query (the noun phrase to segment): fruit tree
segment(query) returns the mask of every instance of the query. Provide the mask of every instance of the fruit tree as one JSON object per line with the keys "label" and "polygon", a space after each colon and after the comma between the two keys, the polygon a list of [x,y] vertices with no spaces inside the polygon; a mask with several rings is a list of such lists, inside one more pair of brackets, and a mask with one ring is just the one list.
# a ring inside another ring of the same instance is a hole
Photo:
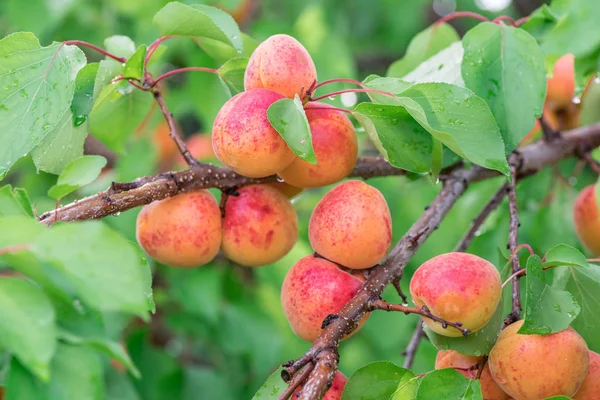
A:
{"label": "fruit tree", "polygon": [[0,14],[0,90],[0,400],[160,400],[164,399],[345,400],[487,400],[600,399],[600,184],[600,7],[596,0],[510,1],[311,2],[299,1],[220,0],[168,2],[164,0],[35,2],[26,10],[18,0],[6,0]]}

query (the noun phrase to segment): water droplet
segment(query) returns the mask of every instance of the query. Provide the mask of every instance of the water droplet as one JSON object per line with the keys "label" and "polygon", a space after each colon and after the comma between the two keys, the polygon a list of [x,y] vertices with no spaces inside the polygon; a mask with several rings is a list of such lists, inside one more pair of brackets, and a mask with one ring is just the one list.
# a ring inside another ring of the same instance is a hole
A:
{"label": "water droplet", "polygon": [[581,102],[581,98],[579,96],[575,96],[574,98],[573,96],[572,102],[575,104],[580,104]]}
{"label": "water droplet", "polygon": [[397,125],[399,123],[399,119],[397,118],[393,118],[391,121],[392,125]]}
{"label": "water droplet", "polygon": [[28,96],[27,92],[23,89],[22,88],[19,92],[21,96],[27,99],[28,97]]}
{"label": "water droplet", "polygon": [[554,306],[554,310],[558,312],[561,312],[562,310],[560,305],[559,304],[555,304]]}
{"label": "water droplet", "polygon": [[74,124],[75,126],[79,126],[83,124],[86,120],[86,116],[84,115],[79,115],[74,118]]}

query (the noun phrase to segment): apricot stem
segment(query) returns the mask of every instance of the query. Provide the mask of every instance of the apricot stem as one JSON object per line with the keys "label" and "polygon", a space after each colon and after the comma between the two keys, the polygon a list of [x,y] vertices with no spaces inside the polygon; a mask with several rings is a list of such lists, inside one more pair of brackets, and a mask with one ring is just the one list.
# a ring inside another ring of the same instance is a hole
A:
{"label": "apricot stem", "polygon": [[113,54],[104,49],[90,43],[84,41],[76,40],[70,40],[63,42],[63,45],[74,45],[86,47],[96,51],[97,52],[115,60],[122,63],[124,63],[128,60],[124,57],[120,57]]}
{"label": "apricot stem", "polygon": [[311,110],[319,109],[320,110],[333,110],[350,114],[352,114],[353,113],[349,110],[347,110],[342,108],[334,107],[320,107],[316,106],[318,107],[311,107]]}
{"label": "apricot stem", "polygon": [[435,25],[438,25],[442,23],[451,21],[455,19],[466,17],[466,18],[470,18],[485,22],[490,22],[490,20],[484,16],[480,14],[472,12],[466,11],[460,11],[458,12],[454,12],[446,15],[435,22]]}
{"label": "apricot stem", "polygon": [[362,82],[351,79],[345,78],[334,78],[336,79],[331,79],[323,81],[319,83],[314,86],[313,91],[320,87],[333,83],[348,83],[355,84],[363,88],[367,88],[366,87]]}
{"label": "apricot stem", "polygon": [[516,27],[516,23],[514,19],[509,16],[502,15],[504,16],[500,16],[494,19],[492,22],[497,24],[501,22],[502,21],[506,21],[510,23],[513,27]]}
{"label": "apricot stem", "polygon": [[307,378],[314,368],[314,364],[310,363],[298,374],[296,374],[286,389],[280,396],[277,400],[287,400],[294,392]]}
{"label": "apricot stem", "polygon": [[450,326],[459,330],[466,337],[470,333],[470,329],[462,328],[462,322],[450,322],[432,314],[427,307],[418,308],[414,307],[409,307],[397,304],[390,303],[383,300],[370,301],[370,310],[376,310],[393,311],[402,312],[406,314],[417,314],[440,323],[444,329]]}
{"label": "apricot stem", "polygon": [[180,73],[192,71],[196,71],[207,72],[212,73],[218,76],[221,76],[217,70],[205,67],[185,67],[187,68],[182,68],[169,71],[161,75],[157,78],[151,83],[150,87],[154,87],[162,80],[169,77]]}
{"label": "apricot stem", "polygon": [[518,27],[522,25],[527,22],[528,22],[529,18],[529,16],[525,16],[525,17],[520,18],[515,21],[515,27]]}
{"label": "apricot stem", "polygon": [[146,66],[150,60],[156,50],[163,41],[176,37],[177,36],[170,35],[172,36],[163,36],[157,39],[152,43],[148,46],[146,56],[144,61],[144,65]]}
{"label": "apricot stem", "polygon": [[2,248],[0,248],[0,255],[11,253],[28,250],[30,246],[28,245],[30,244],[20,244],[16,245],[13,245]]}
{"label": "apricot stem", "polygon": [[398,101],[398,98],[392,94],[392,93],[375,89],[370,89],[346,89],[333,92],[314,98],[312,98],[308,101],[316,101],[324,99],[333,96],[335,96],[346,93],[358,92],[371,93],[375,93],[384,95],[393,98]]}

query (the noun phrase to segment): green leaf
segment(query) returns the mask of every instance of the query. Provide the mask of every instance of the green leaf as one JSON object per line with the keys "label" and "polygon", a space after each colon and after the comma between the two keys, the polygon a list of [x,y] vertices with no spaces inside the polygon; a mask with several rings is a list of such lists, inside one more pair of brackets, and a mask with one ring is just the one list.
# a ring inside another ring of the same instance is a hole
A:
{"label": "green leaf", "polygon": [[29,216],[33,217],[32,207],[28,196],[24,189],[17,188],[13,189],[10,185],[5,185],[0,188],[0,216],[12,216],[14,215]]}
{"label": "green leaf", "polygon": [[23,279],[2,278],[0,282],[0,309],[2,309],[2,318],[0,318],[0,348],[13,353],[20,361],[26,367],[41,380],[46,381],[50,379],[49,365],[56,348],[56,337],[55,312],[49,299],[37,286]]}
{"label": "green leaf", "polygon": [[300,158],[312,164],[316,164],[317,161],[312,144],[312,139],[309,124],[301,100],[297,94],[294,99],[285,98],[277,101],[270,105],[267,111],[267,115],[270,122],[273,127],[283,138],[294,153]]}
{"label": "green leaf", "polygon": [[585,255],[575,248],[565,244],[560,244],[551,248],[547,253],[545,259],[546,260],[543,264],[544,267],[564,265],[569,266],[587,267],[589,265]]}
{"label": "green leaf", "polygon": [[[595,0],[573,0],[569,1],[554,1],[550,7],[552,12],[557,18],[556,25],[541,38],[542,49],[546,55],[559,57],[567,53],[573,53],[576,58],[588,55],[598,49],[600,45],[600,30],[597,29],[596,21],[600,20],[600,8]],[[585,41],[580,39],[585,37]]]}
{"label": "green leaf", "polygon": [[600,352],[600,335],[598,335],[598,326],[600,326],[600,313],[597,312],[600,308],[600,298],[594,294],[600,292],[600,266],[591,264],[585,267],[561,266],[555,267],[550,270],[553,274],[552,286],[558,289],[566,290],[571,293],[581,308],[580,312],[571,325],[586,341],[590,349],[596,352]]}
{"label": "green leaf", "polygon": [[49,189],[48,195],[55,199],[59,199],[71,193],[79,188],[88,184],[95,180],[99,175],[102,169],[106,164],[106,160],[104,157],[95,155],[87,155],[76,159],[69,163],[63,170],[59,176],[56,184]]}
{"label": "green leaf", "polygon": [[243,50],[243,43],[241,37],[241,33],[234,19],[227,13],[217,8],[200,4],[188,5],[175,2],[171,2],[166,5],[156,13],[153,20],[162,35],[185,35],[203,37],[219,41],[231,45],[241,54]]}
{"label": "green leaf", "polygon": [[484,101],[469,90],[461,87],[444,83],[425,83],[415,85],[402,92],[399,98],[402,104],[414,119],[433,136],[458,155],[474,163],[487,168],[496,170],[508,176],[510,172],[504,151],[504,143],[490,109]]}
{"label": "green leaf", "polygon": [[544,55],[533,37],[521,29],[489,22],[479,24],[467,32],[463,39],[464,55],[462,65],[462,76],[467,88],[485,100],[490,107],[502,134],[507,153],[512,151],[532,128],[536,118],[541,116],[546,90],[546,75],[544,65]]}
{"label": "green leaf", "polygon": [[6,400],[34,400],[75,399],[104,400],[104,391],[102,365],[95,351],[83,346],[72,346],[64,344],[59,344],[51,365],[51,380],[46,384],[40,381],[30,374],[24,368],[16,359],[12,360],[7,379],[7,385]]}
{"label": "green leaf", "polygon": [[418,388],[416,400],[447,399],[476,400],[482,400],[481,386],[479,380],[472,380],[468,379],[457,371],[453,369],[442,369],[433,371],[424,376]]}
{"label": "green leaf", "polygon": [[128,58],[134,54],[136,50],[135,45],[132,39],[127,36],[121,35],[115,35],[109,37],[104,40],[104,46],[107,51],[119,57],[123,57]]}
{"label": "green leaf", "polygon": [[146,318],[151,300],[151,293],[148,280],[148,267],[142,258],[139,250],[131,243],[99,221],[88,221],[80,223],[75,223],[55,226],[39,235],[32,246],[32,251],[41,259],[51,264],[57,271],[61,272],[67,281],[75,288],[83,303],[94,309],[102,311],[118,311],[131,313]]}
{"label": "green leaf", "polygon": [[244,76],[247,64],[249,59],[247,58],[237,57],[239,58],[233,58],[228,61],[219,68],[218,71],[220,75],[236,92],[240,92],[244,91]]}
{"label": "green leaf", "polygon": [[569,327],[572,322],[580,312],[580,307],[577,303],[572,294],[566,291],[555,288],[546,284],[545,276],[540,256],[534,255],[529,257],[527,262],[526,289],[526,302],[524,322],[518,333],[523,334],[538,334],[543,335],[561,331]]}
{"label": "green leaf", "polygon": [[238,58],[241,56],[246,57],[250,57],[253,52],[259,44],[255,39],[244,33],[241,33],[241,37],[243,46],[243,52],[240,54],[232,45],[219,41],[206,38],[201,38],[200,41],[202,48],[206,53],[209,56],[220,63],[224,63],[233,58]]}
{"label": "green leaf", "polygon": [[415,69],[418,65],[460,39],[454,28],[448,24],[444,23],[431,26],[414,36],[409,44],[405,54],[403,58],[391,64],[386,75],[390,77],[403,77]]}
{"label": "green leaf", "polygon": [[91,133],[106,145],[110,149],[117,152],[122,152],[126,141],[133,131],[142,121],[150,110],[152,100],[152,96],[149,92],[144,92],[135,88],[126,81],[120,81],[104,87],[95,102],[89,117],[90,129]]}
{"label": "green leaf", "polygon": [[55,43],[47,47],[41,47],[37,39],[33,34],[20,32],[8,36],[0,40],[0,58],[4,59],[0,66],[0,130],[3,134],[0,138],[0,178],[2,178],[17,159],[28,153],[42,141],[60,122],[64,114],[68,113],[73,95],[75,78],[78,71],[84,66],[86,61],[83,52],[75,46],[66,46],[61,43]]}
{"label": "green leaf", "polygon": [[106,395],[105,400],[141,400],[140,396],[137,392],[130,377],[112,368],[105,369],[105,387]]}
{"label": "green leaf", "polygon": [[143,79],[144,73],[144,62],[146,54],[146,45],[140,45],[134,54],[130,57],[128,59],[123,68],[123,74],[124,78],[131,79]]}
{"label": "green leaf", "polygon": [[[94,85],[93,95],[93,99],[96,100],[101,91],[116,77],[123,71],[123,64],[113,59],[106,57],[105,59],[100,61]],[[128,58],[135,52],[135,45],[132,39],[126,36],[117,35],[106,38],[104,41],[104,46],[106,50],[117,56]]]}
{"label": "green leaf", "polygon": [[[376,75],[370,75],[362,82],[367,88],[385,91],[397,96],[414,84],[396,78],[386,77],[380,77]],[[400,103],[398,99],[388,96],[371,92],[367,92],[367,94],[371,99],[375,103],[381,104],[396,105]]]}
{"label": "green leaf", "polygon": [[90,347],[95,348],[103,352],[112,358],[122,363],[133,376],[138,379],[141,377],[140,372],[133,363],[129,355],[121,344],[106,338],[98,337],[83,337],[69,333],[69,332],[63,330],[59,332],[59,336],[64,342],[75,345],[86,345]]}
{"label": "green leaf", "polygon": [[415,173],[426,173],[432,168],[432,153],[433,145],[431,136],[403,107],[388,105],[380,105],[369,103],[361,103],[353,110],[353,115],[365,130],[374,144],[387,161],[394,166]]}
{"label": "green leaf", "polygon": [[396,390],[390,400],[415,400],[417,393],[421,380],[421,376],[416,376],[412,378],[401,382],[400,382]]}
{"label": "green leaf", "polygon": [[537,40],[541,40],[556,24],[560,16],[555,15],[550,7],[546,4],[542,4],[538,9],[531,13],[526,23],[520,27],[529,33]]}
{"label": "green leaf", "polygon": [[89,63],[79,71],[75,83],[75,91],[71,105],[71,109],[73,116],[73,125],[76,127],[82,125],[87,119],[93,105],[93,96],[95,83],[100,64],[98,63]]}
{"label": "green leaf", "polygon": [[279,397],[287,387],[289,385],[282,380],[281,375],[282,368],[279,368],[269,376],[269,377],[253,397],[252,400],[278,400]]}
{"label": "green leaf", "polygon": [[403,80],[412,83],[442,82],[464,87],[464,84],[461,73],[461,67],[464,49],[460,41],[454,43],[428,59],[422,63],[411,72],[401,78]]}
{"label": "green leaf", "polygon": [[379,400],[388,400],[400,386],[412,379],[416,376],[410,370],[396,366],[396,365],[390,362],[382,361],[368,364],[364,367],[360,368],[353,374],[345,385],[342,400],[360,400],[364,399]]}

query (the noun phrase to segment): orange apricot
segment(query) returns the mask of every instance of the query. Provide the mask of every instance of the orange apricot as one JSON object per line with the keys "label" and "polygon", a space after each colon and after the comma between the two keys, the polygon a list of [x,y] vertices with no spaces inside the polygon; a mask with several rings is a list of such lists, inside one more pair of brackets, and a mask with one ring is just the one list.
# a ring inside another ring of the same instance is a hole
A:
{"label": "orange apricot", "polygon": [[574,226],[577,235],[584,246],[592,253],[597,256],[600,256],[600,215],[595,191],[596,185],[592,184],[584,188],[578,195],[574,204],[573,211]]}
{"label": "orange apricot", "polygon": [[590,351],[589,354],[589,366],[587,374],[581,386],[573,398],[575,400],[591,400],[600,399],[600,354]]}
{"label": "orange apricot", "polygon": [[549,106],[554,109],[561,109],[566,107],[573,102],[572,101],[575,91],[575,87],[574,56],[571,54],[566,54],[557,60],[554,66],[553,76],[547,80],[547,88],[546,101]]}

